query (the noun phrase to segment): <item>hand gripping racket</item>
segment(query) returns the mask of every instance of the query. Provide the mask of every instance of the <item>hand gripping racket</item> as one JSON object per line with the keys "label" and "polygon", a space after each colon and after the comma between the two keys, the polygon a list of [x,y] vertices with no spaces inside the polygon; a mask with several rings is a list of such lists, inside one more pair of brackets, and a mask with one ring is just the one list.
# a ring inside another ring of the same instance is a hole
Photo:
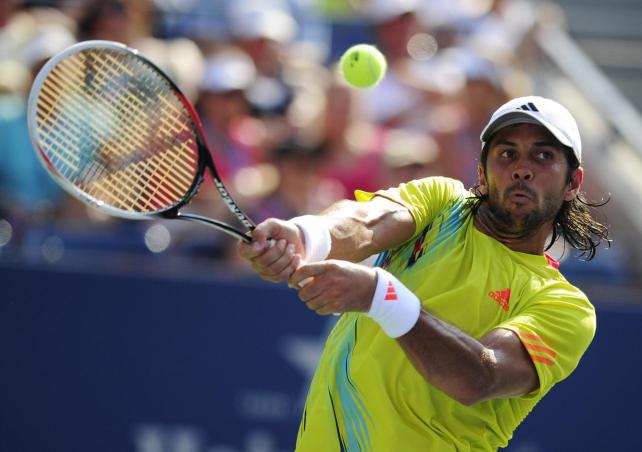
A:
{"label": "hand gripping racket", "polygon": [[[119,43],[107,41],[86,41],[71,46],[49,60],[34,80],[28,103],[28,120],[30,133],[36,152],[48,172],[67,192],[87,204],[115,216],[133,219],[168,218],[187,220],[209,225],[245,242],[252,242],[246,233],[256,226],[233,200],[219,176],[207,146],[202,126],[194,108],[174,82],[155,65],[133,49]],[[226,205],[243,226],[244,231],[221,221],[179,211],[197,192],[203,180],[206,167]]]}

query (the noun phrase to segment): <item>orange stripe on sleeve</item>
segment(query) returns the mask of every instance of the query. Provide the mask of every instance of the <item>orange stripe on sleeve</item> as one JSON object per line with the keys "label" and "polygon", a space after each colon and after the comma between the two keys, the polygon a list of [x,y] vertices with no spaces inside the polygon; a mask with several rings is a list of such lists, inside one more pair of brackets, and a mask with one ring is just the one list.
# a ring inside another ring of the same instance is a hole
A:
{"label": "orange stripe on sleeve", "polygon": [[547,358],[536,355],[530,354],[531,357],[533,361],[539,362],[550,366],[555,364],[554,363],[554,362]]}
{"label": "orange stripe on sleeve", "polygon": [[544,342],[544,340],[538,336],[534,334],[528,333],[523,333],[518,331],[518,335],[526,339],[536,340],[537,341]]}
{"label": "orange stripe on sleeve", "polygon": [[553,350],[546,347],[523,342],[523,344],[525,347],[534,351],[546,353],[547,354],[554,358],[557,356],[557,353]]}

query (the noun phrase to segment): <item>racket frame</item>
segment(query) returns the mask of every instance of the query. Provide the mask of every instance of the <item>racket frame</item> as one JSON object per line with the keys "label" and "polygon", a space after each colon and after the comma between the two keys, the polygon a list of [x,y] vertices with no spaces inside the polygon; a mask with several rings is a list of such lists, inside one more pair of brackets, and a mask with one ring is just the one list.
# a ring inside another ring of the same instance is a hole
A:
{"label": "racket frame", "polygon": [[[110,215],[127,219],[181,219],[201,223],[218,229],[238,239],[250,243],[252,238],[245,234],[255,228],[255,224],[240,208],[232,198],[220,177],[214,163],[199,116],[191,103],[173,80],[160,68],[137,50],[119,42],[100,40],[91,40],[77,43],[67,48],[48,60],[34,79],[27,104],[28,127],[31,140],[40,161],[47,171],[65,191],[88,205],[99,209]],[[176,202],[155,212],[131,212],[110,206],[86,193],[62,176],[47,156],[45,151],[40,145],[37,115],[37,106],[39,95],[47,77],[57,66],[62,61],[74,54],[79,53],[87,49],[98,49],[131,54],[153,70],[165,80],[188,113],[190,126],[195,137],[198,150],[198,163],[194,180],[184,196]],[[244,232],[222,221],[179,211],[180,208],[188,204],[197,193],[203,181],[206,168],[208,170],[215,186],[225,204],[247,231]]]}

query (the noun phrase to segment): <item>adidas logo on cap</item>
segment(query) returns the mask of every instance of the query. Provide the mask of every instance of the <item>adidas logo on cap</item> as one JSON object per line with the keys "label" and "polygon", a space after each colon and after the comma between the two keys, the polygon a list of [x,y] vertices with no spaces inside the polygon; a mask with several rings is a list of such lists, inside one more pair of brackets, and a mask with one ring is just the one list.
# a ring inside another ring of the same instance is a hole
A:
{"label": "adidas logo on cap", "polygon": [[577,123],[569,111],[562,105],[550,99],[537,96],[527,96],[510,100],[496,110],[480,136],[482,143],[488,142],[492,135],[501,129],[510,125],[524,123],[531,123],[540,125],[548,129],[559,142],[572,149],[577,159],[581,162],[582,151],[581,140]]}

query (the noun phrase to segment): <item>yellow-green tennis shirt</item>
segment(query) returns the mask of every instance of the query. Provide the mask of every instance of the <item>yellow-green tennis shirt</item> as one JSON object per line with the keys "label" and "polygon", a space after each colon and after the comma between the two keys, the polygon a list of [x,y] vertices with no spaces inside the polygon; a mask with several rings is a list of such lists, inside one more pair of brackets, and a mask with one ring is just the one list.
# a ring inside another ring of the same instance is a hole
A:
{"label": "yellow-green tennis shirt", "polygon": [[[475,228],[465,200],[471,195],[460,182],[444,178],[427,178],[375,193],[402,204],[410,210],[417,224],[415,238],[398,248],[381,254],[377,263],[392,273],[419,297],[425,310],[478,339],[497,327],[507,329],[518,335],[533,361],[539,377],[540,389],[525,396],[491,400],[468,406],[462,405],[425,381],[413,367],[396,341],[388,337],[374,321],[359,313],[343,314],[331,332],[310,388],[297,437],[297,452],[341,451],[438,451],[486,451],[505,446],[517,426],[551,387],[571,373],[594,336],[596,324],[594,308],[582,292],[568,283],[558,270],[555,261],[547,257],[516,252]],[[376,195],[357,191],[357,200],[365,201]]]}

